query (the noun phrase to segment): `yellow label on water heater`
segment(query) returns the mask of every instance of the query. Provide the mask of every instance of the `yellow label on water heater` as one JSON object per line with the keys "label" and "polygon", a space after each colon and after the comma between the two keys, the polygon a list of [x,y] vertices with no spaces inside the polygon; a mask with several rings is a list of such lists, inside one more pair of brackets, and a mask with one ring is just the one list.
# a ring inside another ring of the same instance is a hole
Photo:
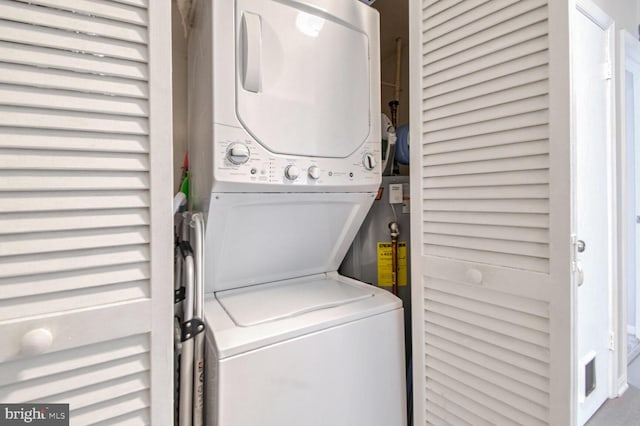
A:
{"label": "yellow label on water heater", "polygon": [[[392,246],[391,242],[377,242],[377,249],[378,281],[378,286],[392,286]],[[407,286],[407,242],[398,242],[397,253],[397,282],[399,286]]]}

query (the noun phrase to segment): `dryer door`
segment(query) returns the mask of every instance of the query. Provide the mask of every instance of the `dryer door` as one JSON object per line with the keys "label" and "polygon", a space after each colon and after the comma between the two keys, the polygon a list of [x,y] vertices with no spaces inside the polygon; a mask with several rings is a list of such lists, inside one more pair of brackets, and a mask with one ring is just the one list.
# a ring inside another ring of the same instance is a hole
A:
{"label": "dryer door", "polygon": [[309,156],[345,158],[356,150],[369,136],[371,78],[370,55],[378,55],[378,46],[370,46],[367,30],[377,30],[377,12],[355,1],[322,1],[322,9],[311,0],[303,2],[294,0],[273,1],[257,0],[237,0],[235,13],[236,27],[236,114],[243,126],[256,140],[273,153]]}

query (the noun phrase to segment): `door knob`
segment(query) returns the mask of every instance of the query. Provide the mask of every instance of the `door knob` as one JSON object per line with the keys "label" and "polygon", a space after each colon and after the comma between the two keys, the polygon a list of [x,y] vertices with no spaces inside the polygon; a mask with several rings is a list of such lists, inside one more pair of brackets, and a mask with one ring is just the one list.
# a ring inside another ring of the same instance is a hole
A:
{"label": "door knob", "polygon": [[577,251],[580,253],[584,252],[586,248],[586,245],[584,241],[582,240],[578,240],[577,243]]}

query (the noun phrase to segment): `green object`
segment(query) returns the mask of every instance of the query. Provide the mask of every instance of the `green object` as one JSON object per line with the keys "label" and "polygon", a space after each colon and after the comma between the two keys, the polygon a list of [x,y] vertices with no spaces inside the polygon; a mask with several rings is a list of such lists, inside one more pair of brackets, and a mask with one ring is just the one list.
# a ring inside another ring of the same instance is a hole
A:
{"label": "green object", "polygon": [[180,187],[180,192],[184,193],[188,202],[189,199],[189,186],[190,173],[189,171],[185,171],[183,175],[182,181]]}

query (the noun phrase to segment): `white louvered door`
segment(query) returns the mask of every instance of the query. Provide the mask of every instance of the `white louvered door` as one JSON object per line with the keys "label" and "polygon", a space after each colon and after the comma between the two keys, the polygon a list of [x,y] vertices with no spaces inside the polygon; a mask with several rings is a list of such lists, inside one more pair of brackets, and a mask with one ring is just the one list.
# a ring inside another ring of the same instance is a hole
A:
{"label": "white louvered door", "polygon": [[411,2],[411,83],[412,215],[414,416],[416,424],[493,425],[497,424],[568,425],[574,423],[574,400],[572,396],[572,308],[569,171],[570,129],[568,1],[527,0],[424,0]]}
{"label": "white louvered door", "polygon": [[[106,424],[172,424],[172,289],[170,23],[170,2],[139,0],[36,0],[22,1],[0,0],[0,337],[0,402],[70,403],[71,425]],[[51,340],[35,341],[33,330],[50,332]]]}

